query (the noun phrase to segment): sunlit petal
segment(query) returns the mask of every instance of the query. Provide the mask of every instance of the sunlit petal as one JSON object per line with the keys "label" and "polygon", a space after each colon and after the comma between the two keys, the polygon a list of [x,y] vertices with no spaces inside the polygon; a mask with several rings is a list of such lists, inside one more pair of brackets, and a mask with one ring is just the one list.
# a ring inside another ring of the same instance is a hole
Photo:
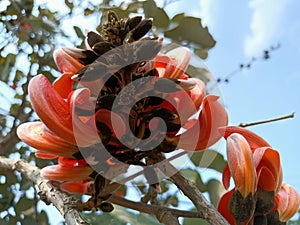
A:
{"label": "sunlit petal", "polygon": [[220,198],[217,209],[221,214],[228,222],[231,225],[235,225],[235,220],[231,213],[230,212],[229,206],[230,200],[234,191],[234,189],[232,189],[232,190],[226,193]]}
{"label": "sunlit petal", "polygon": [[291,186],[287,184],[283,184],[275,197],[276,208],[279,214],[279,217],[280,221],[285,222],[289,220],[297,211],[299,207],[300,201],[300,197],[296,190]]}
{"label": "sunlit petal", "polygon": [[270,147],[270,145],[262,138],[260,136],[249,130],[248,129],[237,126],[226,126],[228,127],[223,127],[219,129],[220,131],[223,135],[225,139],[233,133],[238,133],[244,136],[245,140],[246,139],[252,150],[253,152],[256,148],[263,147]]}
{"label": "sunlit petal", "polygon": [[27,122],[19,126],[17,130],[17,134],[22,141],[29,145],[38,150],[37,155],[38,157],[49,158],[51,154],[53,156],[66,156],[71,157],[74,153],[78,151],[78,148],[74,145],[71,144],[60,138],[54,134],[45,127],[42,122]]}
{"label": "sunlit petal", "polygon": [[56,65],[57,65],[60,72],[64,73],[66,72],[73,73],[73,74],[80,70],[83,66],[79,61],[68,54],[62,49],[58,49],[54,51],[53,55]]}
{"label": "sunlit petal", "polygon": [[278,191],[279,187],[281,186],[282,178],[282,174],[280,160],[280,156],[278,152],[268,147],[263,147],[261,148],[257,148],[253,154],[254,162],[258,176],[258,183],[259,187],[266,191]]}
{"label": "sunlit petal", "polygon": [[218,100],[218,96],[209,95],[204,98],[203,103],[202,109],[199,116],[198,121],[194,126],[185,132],[180,136],[180,140],[177,146],[189,151],[198,150],[203,150],[217,142],[221,138],[221,134],[218,130],[219,127],[222,127],[227,124],[228,120],[227,113],[222,104]]}
{"label": "sunlit petal", "polygon": [[228,164],[230,171],[235,183],[236,189],[241,193],[244,198],[250,193],[254,194],[256,190],[256,171],[254,166],[253,157],[250,147],[245,138],[239,134],[235,133],[230,135],[227,139],[227,152]]}
{"label": "sunlit petal", "polygon": [[57,165],[51,165],[53,166],[48,166],[41,169],[41,176],[49,180],[62,181],[79,181],[87,178],[94,171],[89,167],[73,167]]}

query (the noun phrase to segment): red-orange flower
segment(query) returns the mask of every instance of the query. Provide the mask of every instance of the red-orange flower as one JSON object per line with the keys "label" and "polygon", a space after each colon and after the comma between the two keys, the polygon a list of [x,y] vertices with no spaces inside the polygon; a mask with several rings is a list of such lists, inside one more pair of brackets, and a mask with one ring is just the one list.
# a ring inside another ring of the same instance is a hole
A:
{"label": "red-orange flower", "polygon": [[263,217],[271,224],[279,222],[274,210],[278,210],[280,221],[285,222],[295,213],[299,206],[299,196],[293,188],[286,184],[282,185],[282,181],[283,177],[279,154],[277,150],[272,149],[266,141],[254,133],[244,128],[232,126],[219,129],[227,140],[227,149],[228,165],[223,172],[223,183],[226,189],[229,187],[230,178],[233,178],[235,185],[235,189],[239,191],[244,198],[251,192],[256,202],[255,210],[253,212],[253,217],[249,217],[248,221],[243,220],[239,220],[241,212],[234,206],[241,204],[239,199],[235,194],[236,192],[232,190],[226,193],[219,201],[218,209],[225,218],[233,225],[240,221],[246,224],[250,221],[254,220],[254,224]]}
{"label": "red-orange flower", "polygon": [[[144,166],[154,160],[146,160],[153,155],[173,151],[180,148],[191,151],[204,149],[217,142],[222,136],[217,128],[227,126],[227,114],[217,96],[210,95],[206,96],[205,85],[200,79],[192,78],[185,74],[190,58],[190,51],[186,48],[178,47],[163,54],[159,53],[162,40],[156,38],[142,39],[152,22],[146,19],[140,26],[148,25],[142,29],[127,30],[128,36],[118,37],[123,31],[113,36],[109,27],[116,25],[110,19],[107,25],[103,25],[104,37],[92,31],[87,34],[86,49],[65,48],[54,51],[54,58],[59,70],[62,74],[51,84],[44,75],[35,76],[29,83],[29,95],[33,108],[42,122],[32,122],[20,125],[17,131],[19,137],[28,144],[37,149],[36,156],[46,158],[58,158],[59,164],[42,168],[42,175],[48,179],[60,181],[62,189],[74,192],[87,192],[87,184],[101,171],[102,175],[112,167],[122,163]],[[120,23],[134,23],[129,26],[136,26],[142,18],[136,17],[133,22],[129,19],[119,21]],[[78,184],[78,188],[71,187]],[[124,24],[120,28],[129,25]]]}
{"label": "red-orange flower", "polygon": [[245,138],[239,134],[235,133],[230,135],[227,139],[227,152],[228,164],[230,172],[235,184],[235,188],[239,191],[245,199],[249,194],[254,194],[256,191],[256,174],[253,160],[253,156],[250,147],[247,142]]}
{"label": "red-orange flower", "polygon": [[289,220],[297,211],[299,209],[300,201],[300,197],[296,190],[291,186],[287,184],[282,184],[282,185],[278,193],[276,194],[275,199],[276,206],[275,210],[277,210],[279,214],[279,219],[281,222],[285,222]]}

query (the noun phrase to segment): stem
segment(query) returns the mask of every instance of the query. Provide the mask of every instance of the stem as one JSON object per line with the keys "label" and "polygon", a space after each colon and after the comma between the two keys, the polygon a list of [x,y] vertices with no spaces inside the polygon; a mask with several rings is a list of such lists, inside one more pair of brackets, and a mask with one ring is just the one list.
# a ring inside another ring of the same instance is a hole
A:
{"label": "stem", "polygon": [[252,126],[257,125],[267,123],[273,122],[286,119],[290,118],[294,118],[295,112],[292,113],[284,116],[269,119],[265,120],[258,121],[247,123],[241,123],[237,126],[244,127]]}

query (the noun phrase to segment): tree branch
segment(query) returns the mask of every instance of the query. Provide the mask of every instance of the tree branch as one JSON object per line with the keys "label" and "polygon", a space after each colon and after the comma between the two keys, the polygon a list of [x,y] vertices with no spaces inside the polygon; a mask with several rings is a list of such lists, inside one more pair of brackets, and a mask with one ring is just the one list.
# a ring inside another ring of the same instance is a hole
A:
{"label": "tree branch", "polygon": [[215,208],[211,203],[209,203],[200,191],[192,182],[187,179],[171,164],[166,160],[162,167],[160,167],[160,170],[164,173],[170,177],[170,178],[179,189],[191,200],[196,207],[201,218],[207,220],[210,224],[217,225],[230,225]]}
{"label": "tree branch", "polygon": [[269,119],[265,120],[258,121],[247,123],[241,123],[237,126],[244,127],[245,127],[257,125],[267,123],[273,122],[286,119],[290,118],[294,118],[295,113],[293,111],[293,113],[283,116]]}
{"label": "tree branch", "polygon": [[17,171],[23,174],[27,179],[31,181],[38,186],[40,192],[39,194],[42,200],[48,204],[52,203],[58,210],[64,218],[67,224],[72,225],[84,225],[88,223],[81,218],[80,212],[73,208],[74,199],[69,196],[53,186],[48,180],[44,179],[40,176],[40,169],[32,165],[24,160],[14,160],[10,159],[0,156],[0,168],[6,170]]}
{"label": "tree branch", "polygon": [[[205,199],[200,191],[189,181],[178,172],[174,175],[170,177],[180,189],[190,198],[199,211],[186,211],[148,204],[141,202],[136,202],[114,195],[109,198],[109,201],[114,204],[119,205],[126,208],[130,208],[138,211],[144,213],[155,215],[160,222],[169,225],[179,225],[178,217],[200,218],[208,220],[211,224],[218,225],[228,225],[228,223],[223,219],[212,205]],[[40,169],[23,160],[13,160],[0,156],[0,171],[17,171],[21,173],[29,180],[36,184],[40,190],[39,195],[41,199],[48,204],[53,204],[65,219],[66,223],[70,225],[80,225],[89,224],[80,216],[80,211],[74,208],[76,204],[77,200],[69,196],[61,191],[48,181],[40,176]],[[171,164],[167,165],[167,170],[170,170],[170,174],[175,169]]]}

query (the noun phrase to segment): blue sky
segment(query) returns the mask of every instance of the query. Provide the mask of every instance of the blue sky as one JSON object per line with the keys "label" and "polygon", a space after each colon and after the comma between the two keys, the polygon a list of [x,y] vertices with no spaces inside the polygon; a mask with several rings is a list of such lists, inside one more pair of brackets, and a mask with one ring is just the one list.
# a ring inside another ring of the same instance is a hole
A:
{"label": "blue sky", "polygon": [[[205,62],[215,78],[223,77],[237,68],[240,63],[246,63],[253,57],[260,57],[263,50],[280,42],[281,48],[271,53],[271,57],[268,61],[258,60],[250,70],[246,70],[235,75],[228,84],[219,85],[230,120],[230,124],[234,125],[243,122],[248,122],[286,115],[296,111],[295,118],[249,128],[263,137],[276,149],[280,152],[284,175],[284,182],[291,184],[300,192],[300,178],[299,150],[298,143],[300,131],[300,21],[299,13],[300,2],[296,0],[259,0],[243,1],[202,0],[194,2],[193,9],[189,11],[189,6],[185,5],[185,10],[193,15],[201,17],[218,43],[210,52],[208,58]],[[197,4],[199,10],[195,9]]]}

